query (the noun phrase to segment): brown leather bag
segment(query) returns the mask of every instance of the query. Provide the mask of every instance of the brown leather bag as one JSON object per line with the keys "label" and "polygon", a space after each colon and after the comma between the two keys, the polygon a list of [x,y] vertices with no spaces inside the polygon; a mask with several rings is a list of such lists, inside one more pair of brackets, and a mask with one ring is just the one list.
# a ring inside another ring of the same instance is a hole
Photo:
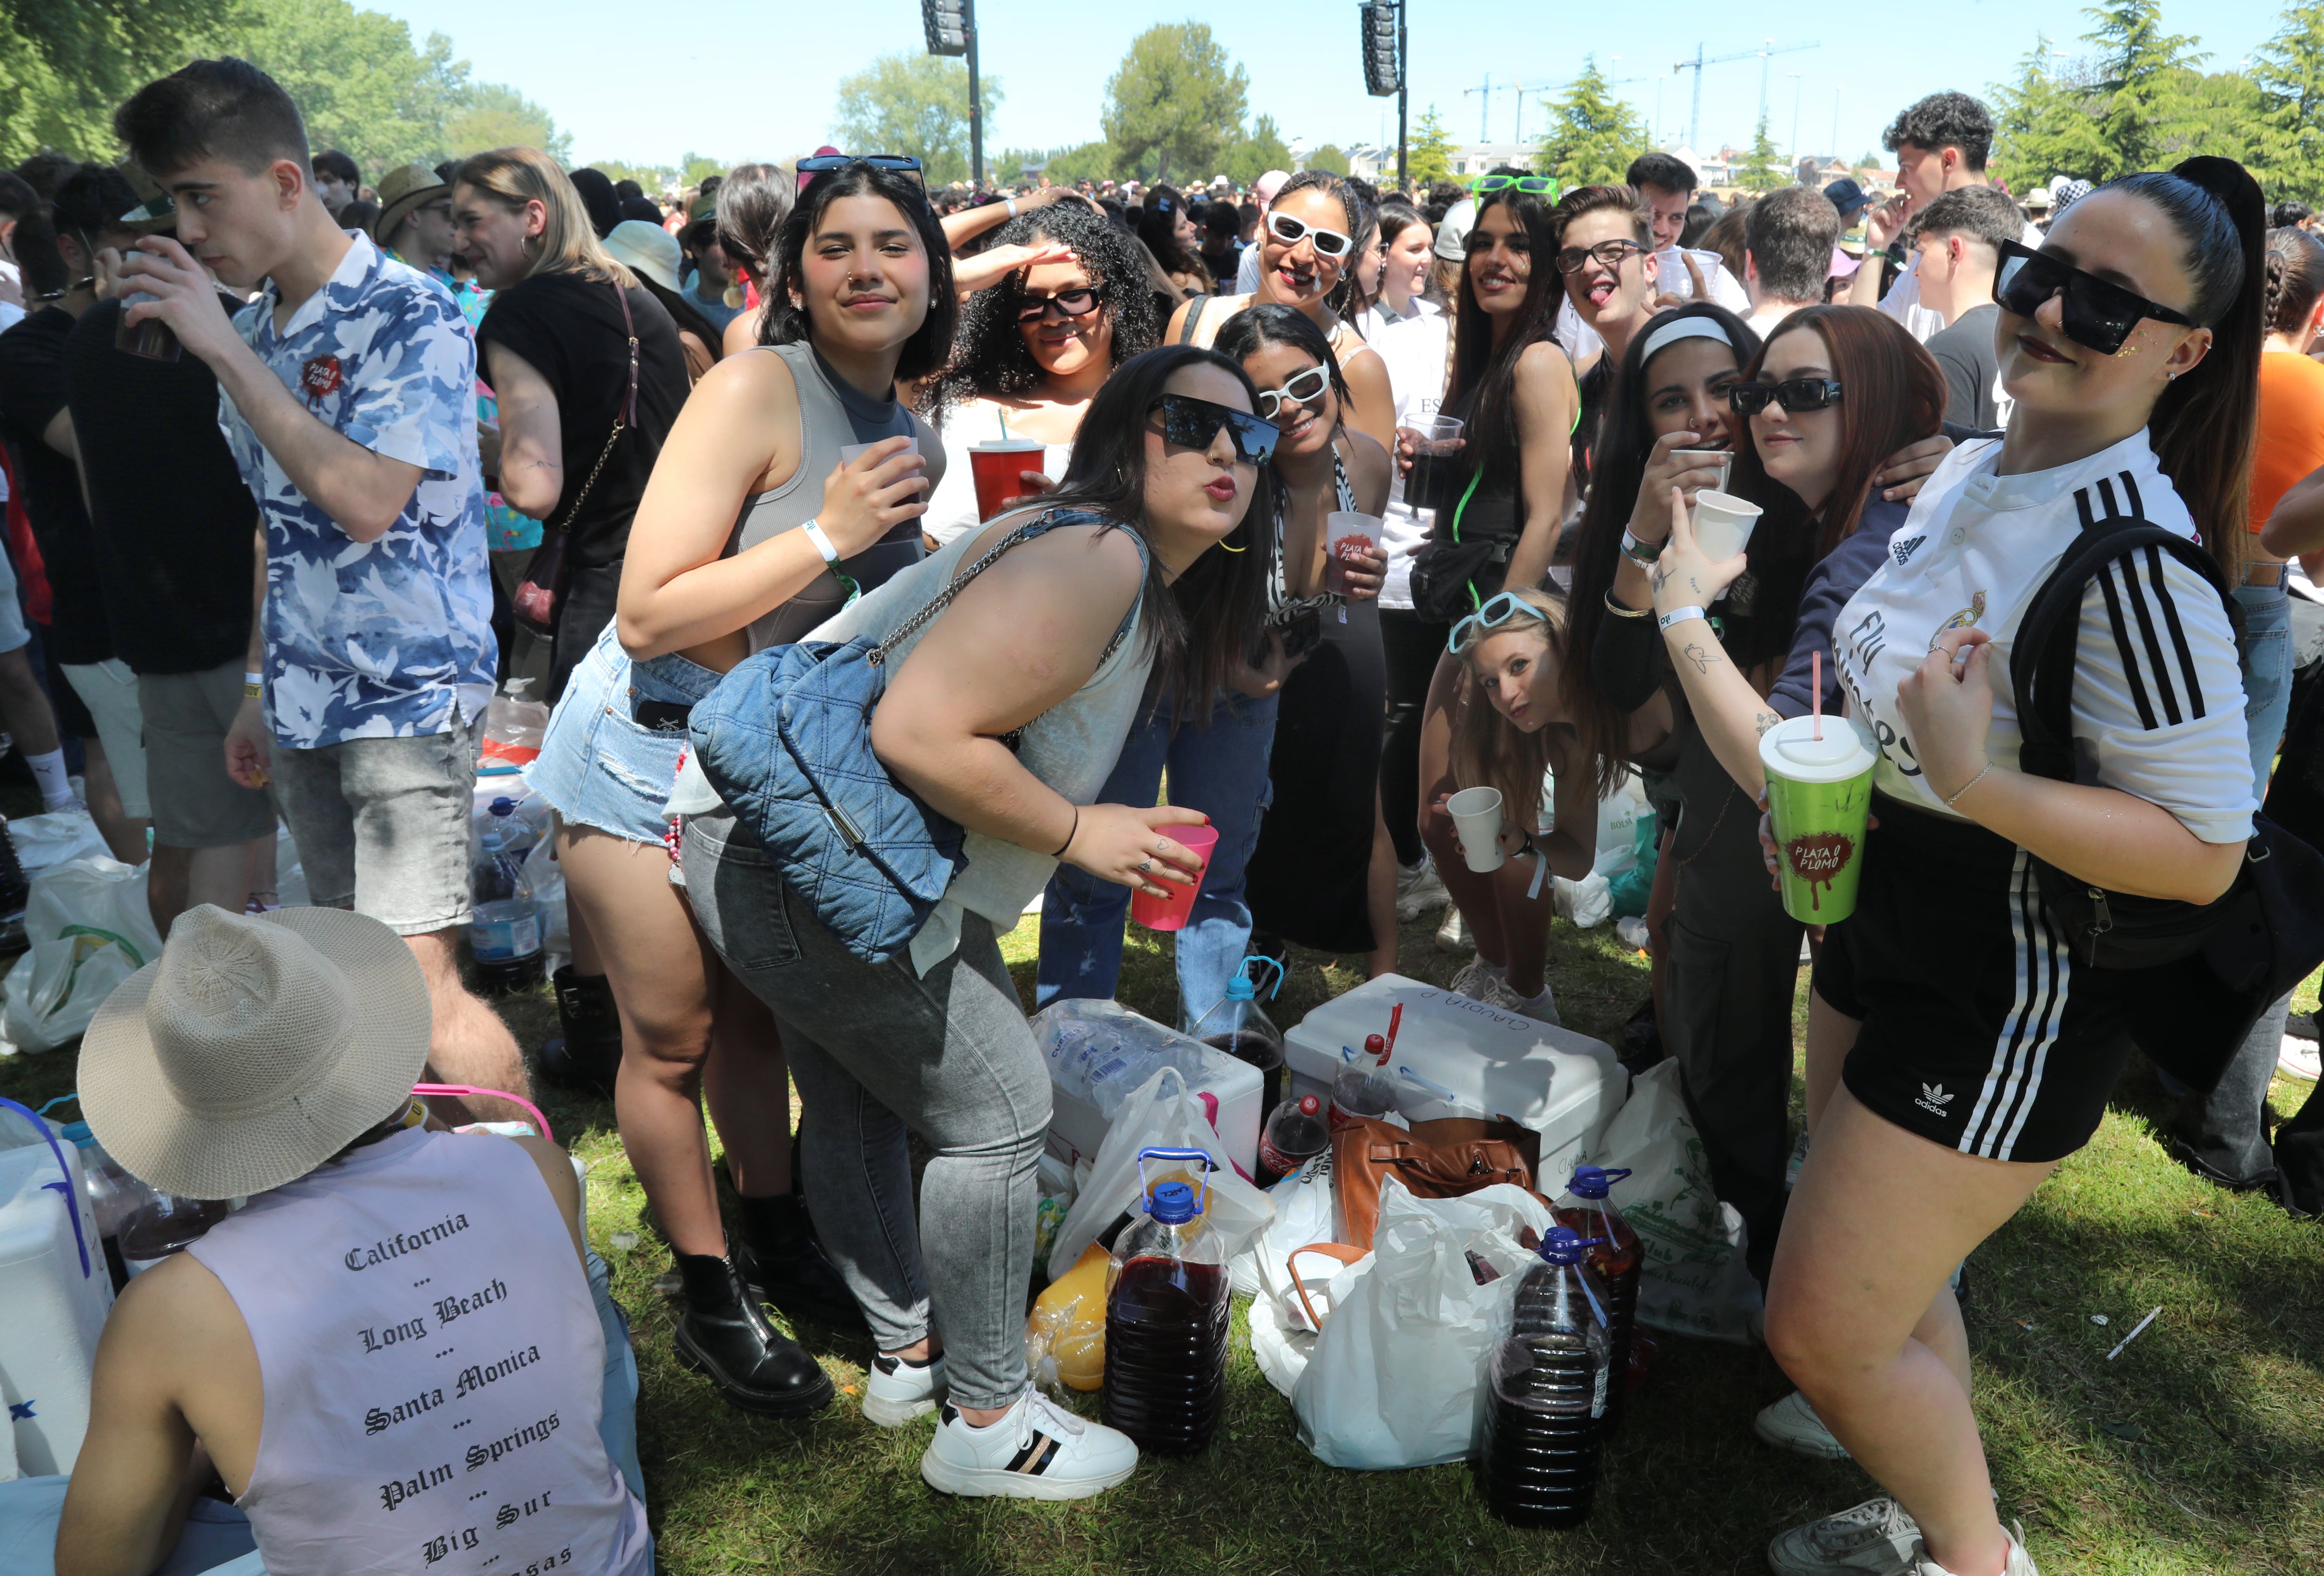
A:
{"label": "brown leather bag", "polygon": [[1511,1183],[1533,1192],[1540,1136],[1511,1121],[1470,1118],[1448,1118],[1414,1122],[1408,1129],[1380,1120],[1360,1118],[1332,1134],[1333,1178],[1341,1225],[1340,1240],[1367,1250],[1372,1246],[1379,1213],[1382,1179],[1392,1174],[1416,1198],[1461,1197],[1495,1184]]}

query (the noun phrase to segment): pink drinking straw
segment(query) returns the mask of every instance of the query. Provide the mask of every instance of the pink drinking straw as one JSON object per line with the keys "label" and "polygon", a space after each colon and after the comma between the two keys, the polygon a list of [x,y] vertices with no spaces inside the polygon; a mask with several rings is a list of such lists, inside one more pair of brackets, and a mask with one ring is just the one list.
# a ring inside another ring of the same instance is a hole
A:
{"label": "pink drinking straw", "polygon": [[1812,714],[1813,720],[1812,738],[1819,742],[1821,738],[1821,661],[1820,650],[1812,650]]}

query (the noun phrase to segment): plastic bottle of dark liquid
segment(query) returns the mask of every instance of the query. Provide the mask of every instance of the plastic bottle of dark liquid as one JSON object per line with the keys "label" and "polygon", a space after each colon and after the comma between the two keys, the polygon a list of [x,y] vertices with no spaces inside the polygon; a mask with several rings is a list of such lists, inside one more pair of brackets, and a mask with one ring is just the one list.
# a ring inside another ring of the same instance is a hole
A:
{"label": "plastic bottle of dark liquid", "polygon": [[1568,1192],[1554,1206],[1555,1220],[1582,1237],[1603,1240],[1591,1249],[1588,1263],[1604,1289],[1607,1318],[1612,1339],[1612,1377],[1606,1424],[1609,1436],[1618,1429],[1625,1404],[1635,1313],[1643,1254],[1640,1240],[1609,1197],[1610,1184],[1632,1175],[1628,1169],[1605,1170],[1592,1166],[1575,1169]]}
{"label": "plastic bottle of dark liquid", "polygon": [[1222,999],[1202,1016],[1192,1032],[1196,1038],[1260,1070],[1263,1079],[1261,1110],[1272,1111],[1282,1098],[1284,1044],[1282,1034],[1259,1005],[1254,983],[1247,972],[1253,963],[1265,963],[1277,969],[1276,991],[1279,991],[1282,970],[1277,960],[1257,954],[1245,957]]}
{"label": "plastic bottle of dark liquid", "polygon": [[1559,1527],[1578,1525],[1590,1514],[1598,1474],[1611,1358],[1602,1292],[1585,1263],[1589,1244],[1566,1227],[1553,1227],[1541,1243],[1542,1263],[1528,1268],[1518,1287],[1511,1337],[1496,1347],[1488,1369],[1490,1391],[1479,1468],[1488,1508],[1513,1526]]}
{"label": "plastic bottle of dark liquid", "polygon": [[1290,1175],[1329,1147],[1330,1135],[1323,1103],[1315,1095],[1305,1095],[1295,1101],[1286,1100],[1273,1110],[1262,1131],[1258,1150],[1258,1184],[1264,1188]]}
{"label": "plastic bottle of dark liquid", "polygon": [[231,1212],[226,1201],[201,1201],[158,1192],[126,1221],[119,1233],[119,1248],[127,1273],[133,1276],[197,1240]]}
{"label": "plastic bottle of dark liquid", "polygon": [[[1165,1182],[1154,1187],[1145,1202],[1146,1213],[1119,1237],[1112,1250],[1107,1305],[1102,1420],[1129,1435],[1143,1452],[1188,1455],[1207,1447],[1222,1415],[1230,1326],[1228,1278],[1222,1241],[1202,1218],[1207,1194],[1183,1182]],[[1140,1168],[1147,1158],[1205,1160],[1200,1151],[1156,1148],[1141,1153]]]}

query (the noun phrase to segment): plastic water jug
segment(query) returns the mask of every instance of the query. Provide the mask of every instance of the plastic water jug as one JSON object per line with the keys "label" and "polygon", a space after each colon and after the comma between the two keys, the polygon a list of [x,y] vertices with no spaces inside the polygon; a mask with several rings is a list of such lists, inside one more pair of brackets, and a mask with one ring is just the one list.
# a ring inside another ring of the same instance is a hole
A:
{"label": "plastic water jug", "polygon": [[1643,1252],[1640,1240],[1609,1196],[1611,1184],[1632,1175],[1628,1169],[1607,1170],[1587,1166],[1575,1168],[1567,1194],[1554,1205],[1555,1219],[1582,1238],[1599,1240],[1589,1252],[1588,1264],[1602,1286],[1611,1341],[1611,1373],[1607,1414],[1607,1431],[1609,1435],[1618,1428],[1628,1386],[1629,1359]]}
{"label": "plastic water jug", "polygon": [[485,775],[518,772],[539,756],[550,714],[548,705],[523,697],[530,678],[512,678],[488,705],[484,715],[478,770]]}
{"label": "plastic water jug", "polygon": [[493,800],[472,871],[472,915],[467,933],[480,987],[492,993],[523,989],[540,981],[541,966],[542,935],[540,917],[525,867],[525,855],[533,842],[532,829],[515,814],[515,802],[504,797]]}
{"label": "plastic water jug", "polygon": [[[1102,1396],[1102,1421],[1128,1434],[1142,1451],[1164,1454],[1191,1454],[1207,1447],[1222,1413],[1230,1323],[1228,1276],[1223,1241],[1204,1219],[1208,1186],[1170,1180],[1142,1190],[1145,1213],[1120,1235],[1112,1249],[1107,1301]],[[1140,1174],[1148,1159],[1210,1164],[1201,1150],[1154,1147],[1140,1151]]]}
{"label": "plastic water jug", "polygon": [[1542,1262],[1528,1268],[1517,1289],[1511,1336],[1496,1346],[1489,1365],[1489,1395],[1480,1469],[1488,1508],[1506,1524],[1532,1527],[1570,1527],[1586,1519],[1592,1505],[1602,1442],[1612,1353],[1602,1291],[1586,1263],[1591,1243],[1563,1225],[1545,1232],[1539,1249]]}
{"label": "plastic water jug", "polygon": [[90,1378],[97,1342],[113,1300],[113,1289],[86,1196],[79,1153],[30,1111],[13,1101],[0,1100],[0,1403],[5,1403],[18,1470],[28,1476],[71,1472],[88,1422]]}
{"label": "plastic water jug", "polygon": [[1245,957],[1227,986],[1224,996],[1204,1014],[1192,1031],[1194,1037],[1260,1070],[1263,1077],[1261,1109],[1271,1112],[1281,1101],[1284,1078],[1284,1037],[1256,1000],[1256,985],[1248,972],[1253,964],[1267,964],[1276,969],[1276,982],[1270,995],[1278,994],[1284,971],[1279,960],[1257,954]]}

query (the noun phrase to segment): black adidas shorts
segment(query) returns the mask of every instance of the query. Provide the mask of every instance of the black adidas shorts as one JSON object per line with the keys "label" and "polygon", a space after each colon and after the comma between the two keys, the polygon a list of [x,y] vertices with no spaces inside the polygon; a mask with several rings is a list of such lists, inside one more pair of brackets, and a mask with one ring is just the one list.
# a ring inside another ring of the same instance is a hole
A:
{"label": "black adidas shorts", "polygon": [[1858,907],[1849,919],[1830,928],[1812,978],[1815,990],[1830,1006],[1863,1024],[1842,1075],[1855,1099],[1890,1121],[1932,1140],[1979,1157],[2029,1162],[2059,1160],[2080,1147],[2095,1130],[2130,1048],[2125,975],[2077,968],[2041,903],[2031,862],[2023,852],[1981,827],[1945,820],[1876,794],[1874,810],[1882,824],[1868,838]]}

